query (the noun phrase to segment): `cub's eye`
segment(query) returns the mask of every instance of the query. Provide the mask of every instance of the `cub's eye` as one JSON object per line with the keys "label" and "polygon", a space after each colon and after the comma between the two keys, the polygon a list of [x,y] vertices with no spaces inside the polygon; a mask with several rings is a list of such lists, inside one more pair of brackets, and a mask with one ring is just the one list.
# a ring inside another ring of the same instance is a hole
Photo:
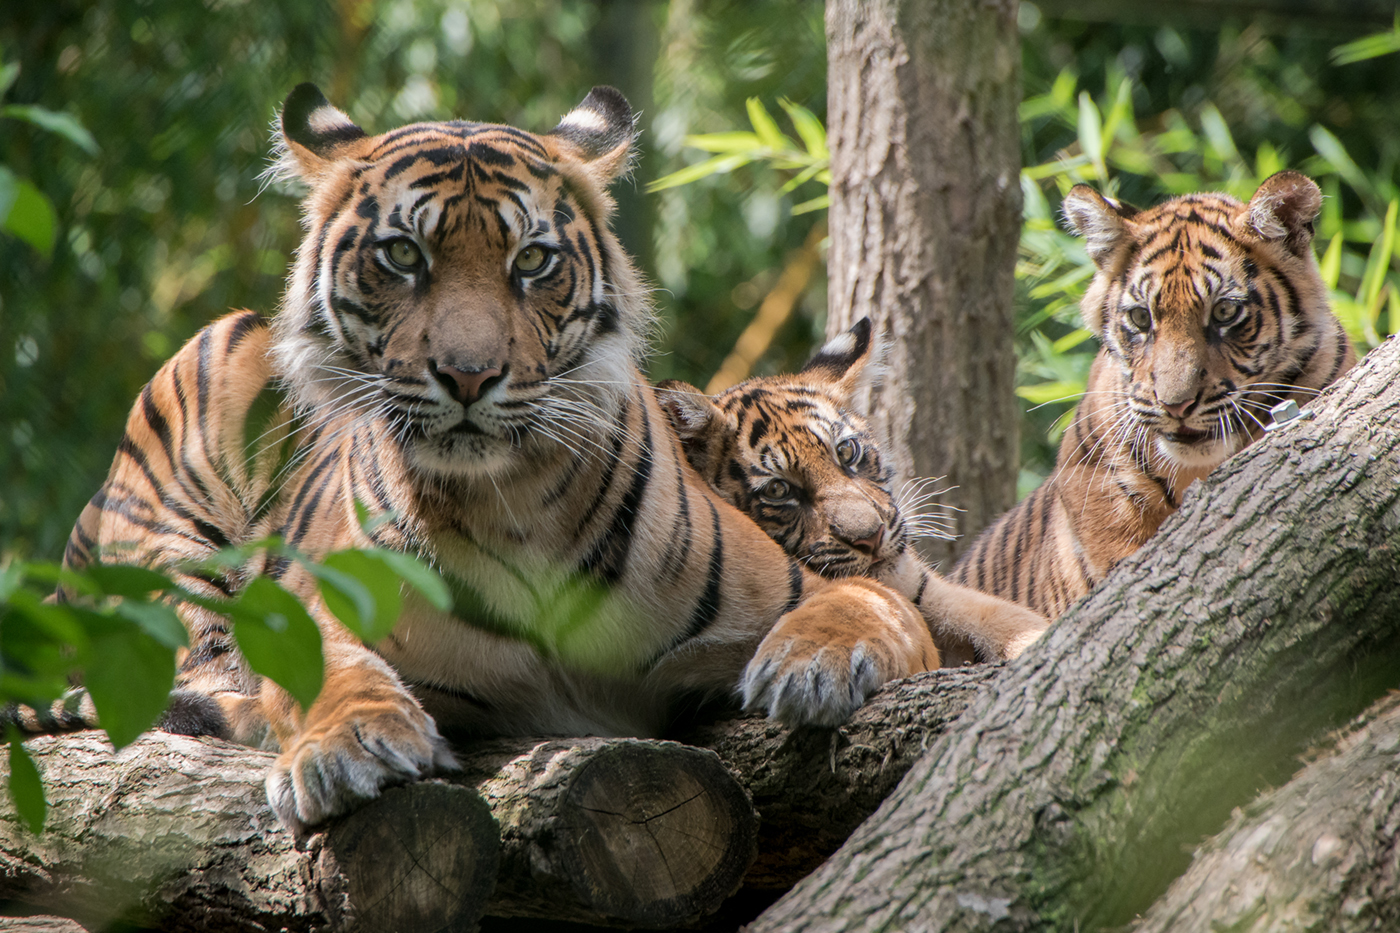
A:
{"label": "cub's eye", "polygon": [[792,491],[791,484],[781,479],[773,479],[760,488],[760,496],[766,499],[777,501],[785,500],[791,497]]}
{"label": "cub's eye", "polygon": [[1211,314],[1213,322],[1220,326],[1228,326],[1239,320],[1243,312],[1243,304],[1227,301],[1218,303],[1214,307]]}
{"label": "cub's eye", "polygon": [[839,463],[844,466],[849,466],[859,461],[862,450],[859,441],[853,438],[847,438],[837,444],[835,450]]}
{"label": "cub's eye", "polygon": [[1130,324],[1134,329],[1140,332],[1145,332],[1150,328],[1151,318],[1149,311],[1145,308],[1141,307],[1133,307],[1128,309],[1126,313]]}
{"label": "cub's eye", "polygon": [[387,256],[393,264],[406,270],[416,269],[423,262],[423,255],[418,245],[408,238],[396,238],[389,242],[385,250]]}
{"label": "cub's eye", "polygon": [[549,256],[549,251],[538,245],[530,245],[521,250],[515,259],[514,266],[519,273],[526,275],[538,272],[545,266]]}

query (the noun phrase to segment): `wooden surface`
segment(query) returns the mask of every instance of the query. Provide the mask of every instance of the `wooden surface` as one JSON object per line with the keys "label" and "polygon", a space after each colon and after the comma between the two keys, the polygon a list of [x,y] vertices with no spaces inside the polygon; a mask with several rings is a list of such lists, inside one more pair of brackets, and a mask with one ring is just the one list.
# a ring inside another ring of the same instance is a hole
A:
{"label": "wooden surface", "polygon": [[752,925],[752,933],[867,930],[1095,929],[1122,926],[1147,909],[1187,867],[1189,852],[1265,788],[1286,783],[1305,749],[1400,684],[1400,343],[1392,337],[1312,405],[1312,415],[1274,432],[1227,462],[1193,490],[1156,536],[975,697],[957,726],[936,740],[896,790],[832,858]]}

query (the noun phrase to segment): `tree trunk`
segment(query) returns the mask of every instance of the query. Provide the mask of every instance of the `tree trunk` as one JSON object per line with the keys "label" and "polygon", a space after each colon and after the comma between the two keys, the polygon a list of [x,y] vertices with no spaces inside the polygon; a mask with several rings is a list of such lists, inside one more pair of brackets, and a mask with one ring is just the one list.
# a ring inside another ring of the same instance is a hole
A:
{"label": "tree trunk", "polygon": [[[97,731],[35,738],[26,743],[42,771],[51,806],[47,828],[38,840],[21,828],[6,799],[0,797],[0,898],[75,915],[100,927],[115,918],[193,930],[215,915],[226,929],[285,928],[289,930],[410,927],[424,916],[457,917],[461,929],[482,914],[658,927],[688,923],[713,912],[741,882],[755,889],[786,889],[828,857],[1001,668],[985,665],[926,674],[885,688],[839,730],[789,730],[755,715],[694,727],[685,740],[714,747],[712,751],[665,742],[589,738],[491,741],[459,751],[464,770],[447,780],[394,789],[297,848],[266,806],[262,782],[272,754],[208,739],[152,733],[117,754]],[[428,819],[406,824],[404,813],[426,812]],[[756,843],[763,853],[747,874]],[[756,836],[755,804],[760,810],[762,833]]]}
{"label": "tree trunk", "polygon": [[1400,730],[1400,699],[1393,693],[1371,710],[1355,733],[1342,738],[1337,752],[1312,763],[1285,786],[1260,798],[1232,818],[1226,830],[1198,851],[1192,865],[1134,928],[1134,933],[1208,933],[1225,928],[1235,933],[1282,931],[1342,933],[1400,930]]}
{"label": "tree trunk", "polygon": [[1314,405],[1315,415],[1280,429],[1226,463],[1194,490],[1160,532],[978,695],[955,730],[935,742],[894,793],[833,858],[765,913],[752,931],[864,930],[1094,929],[1123,924],[1150,905],[1185,867],[1188,849],[1224,824],[1232,808],[1248,803],[1262,786],[1283,784],[1312,739],[1353,717],[1400,677],[1400,343],[1391,339]]}
{"label": "tree trunk", "polygon": [[[966,542],[1012,505],[1019,457],[1014,372],[1013,276],[1021,213],[1019,178],[1019,38],[1015,0],[827,0],[828,118],[832,173],[830,226],[828,338],[868,315],[889,342],[888,371],[859,406],[868,413],[899,478],[942,475],[959,490],[949,501],[963,509],[960,541]],[[956,542],[933,541],[925,555],[950,567],[960,548]]]}

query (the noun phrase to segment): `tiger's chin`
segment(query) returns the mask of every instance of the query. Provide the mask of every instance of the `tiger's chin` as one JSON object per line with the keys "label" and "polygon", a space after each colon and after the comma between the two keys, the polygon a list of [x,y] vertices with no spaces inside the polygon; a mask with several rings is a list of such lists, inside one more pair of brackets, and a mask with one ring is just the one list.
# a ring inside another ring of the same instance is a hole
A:
{"label": "tiger's chin", "polygon": [[501,474],[517,463],[520,451],[508,439],[477,433],[452,432],[444,435],[420,437],[409,445],[409,462],[419,473],[448,477],[484,477]]}
{"label": "tiger's chin", "polygon": [[1248,439],[1235,431],[1222,437],[1203,433],[1199,439],[1189,439],[1159,433],[1156,438],[1156,444],[1159,455],[1178,468],[1196,471],[1210,471],[1242,448]]}

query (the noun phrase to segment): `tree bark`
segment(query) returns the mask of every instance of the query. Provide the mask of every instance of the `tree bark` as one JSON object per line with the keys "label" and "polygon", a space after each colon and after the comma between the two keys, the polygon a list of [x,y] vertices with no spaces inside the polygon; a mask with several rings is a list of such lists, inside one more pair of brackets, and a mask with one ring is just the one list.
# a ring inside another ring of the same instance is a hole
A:
{"label": "tree bark", "polygon": [[1310,741],[1358,713],[1400,677],[1400,344],[1392,338],[1314,405],[1315,416],[1281,428],[1226,463],[1194,490],[1160,532],[978,695],[955,730],[936,741],[895,792],[830,861],[767,911],[752,931],[1097,929],[1126,923],[1155,900],[1185,867],[1186,852],[1265,786],[1284,783]]}
{"label": "tree bark", "polygon": [[[41,768],[51,804],[48,826],[38,840],[21,828],[6,799],[0,801],[0,898],[75,915],[101,928],[115,917],[177,929],[204,929],[213,917],[227,929],[404,929],[439,910],[465,928],[480,914],[658,927],[693,922],[714,911],[741,882],[753,889],[786,889],[823,861],[896,784],[932,739],[942,733],[1000,668],[984,666],[928,673],[887,687],[839,730],[791,730],[753,715],[696,726],[684,738],[714,751],[663,742],[590,738],[498,740],[459,750],[463,771],[443,781],[398,788],[296,847],[266,806],[262,782],[272,754],[212,740],[152,733],[117,754],[97,731],[35,738],[26,743]],[[404,813],[425,811],[427,834],[416,841],[405,827]],[[466,810],[467,831],[450,832],[449,803]],[[755,804],[763,829],[756,835]]]}
{"label": "tree bark", "polygon": [[26,743],[43,776],[50,807],[44,832],[37,838],[21,826],[6,796],[0,811],[0,900],[21,902],[69,915],[98,930],[118,920],[169,930],[394,930],[472,931],[494,884],[499,854],[497,829],[485,804],[469,789],[434,783],[392,789],[298,848],[267,805],[262,782],[273,754],[213,740],[154,733],[115,753],[102,733],[38,737]]}
{"label": "tree bark", "polygon": [[1189,869],[1133,928],[1136,933],[1208,933],[1225,928],[1236,933],[1279,931],[1342,933],[1400,930],[1400,704],[1393,693],[1366,714],[1356,731],[1342,739],[1336,752],[1313,762],[1282,788],[1267,794],[1232,817],[1228,828],[1198,851]]}
{"label": "tree bark", "polygon": [[[888,371],[858,404],[870,417],[899,478],[944,475],[957,489],[964,543],[1012,505],[1019,458],[1014,373],[1013,275],[1021,214],[1019,178],[1019,38],[1015,0],[827,0],[828,119],[832,169],[827,337],[833,337],[867,315],[889,342]],[[955,541],[926,542],[925,556],[950,566],[961,546]]]}

